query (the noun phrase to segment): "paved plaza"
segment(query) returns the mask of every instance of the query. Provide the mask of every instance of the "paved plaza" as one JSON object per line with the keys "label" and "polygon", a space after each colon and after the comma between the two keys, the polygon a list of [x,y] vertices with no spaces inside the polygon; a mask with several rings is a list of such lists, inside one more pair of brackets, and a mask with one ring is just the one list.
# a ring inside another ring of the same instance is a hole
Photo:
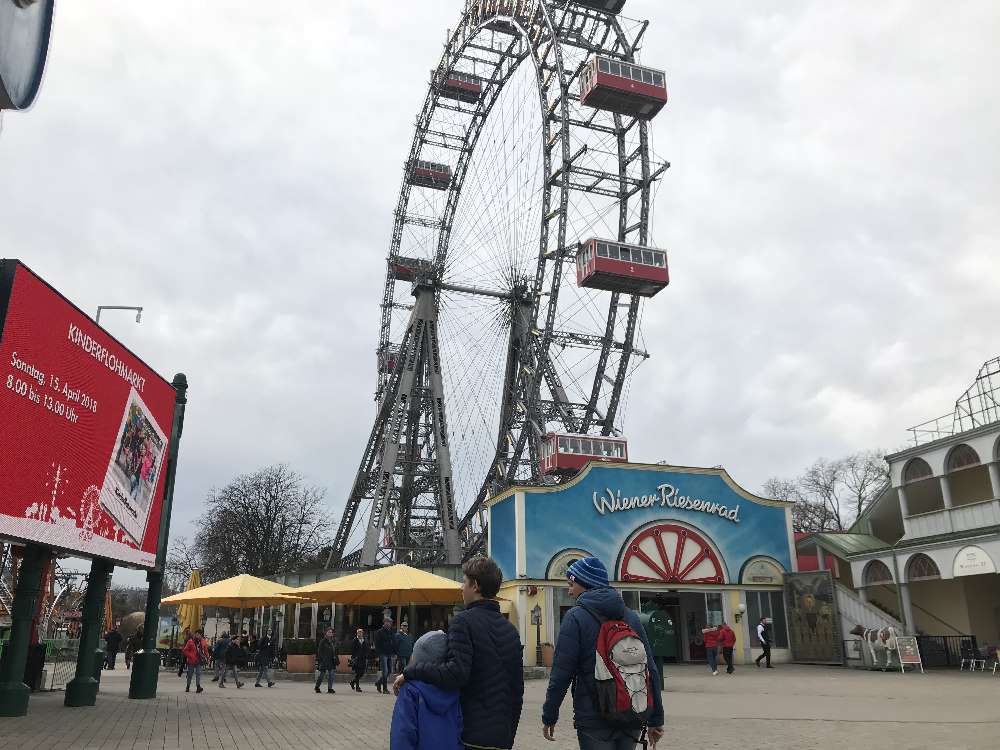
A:
{"label": "paved plaza", "polygon": [[[871,673],[833,668],[786,666],[770,671],[741,668],[736,675],[712,677],[700,666],[670,667],[666,700],[668,728],[664,747],[785,750],[808,748],[917,750],[983,749],[1000,747],[1000,678],[984,673],[935,672],[925,676]],[[357,695],[338,685],[337,695],[315,694],[310,683],[281,681],[274,689],[228,686],[224,691],[207,681],[204,694],[184,693],[182,680],[168,672],[161,672],[159,697],[151,702],[127,699],[128,672],[105,673],[97,707],[64,709],[62,692],[33,695],[27,718],[0,720],[0,737],[5,748],[31,749],[136,748],[326,748],[333,750],[388,747],[388,728],[394,697],[377,694],[371,686]],[[540,710],[546,682],[530,680],[516,748],[527,750],[574,748],[568,711],[557,728],[557,743],[548,743],[541,737]]]}

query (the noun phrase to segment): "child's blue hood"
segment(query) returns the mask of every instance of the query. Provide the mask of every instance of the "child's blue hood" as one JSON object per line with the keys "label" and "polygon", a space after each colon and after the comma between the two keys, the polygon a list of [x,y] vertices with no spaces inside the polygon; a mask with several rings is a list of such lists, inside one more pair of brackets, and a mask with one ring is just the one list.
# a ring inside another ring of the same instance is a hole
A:
{"label": "child's blue hood", "polygon": [[458,691],[452,690],[447,690],[423,681],[414,681],[410,683],[419,691],[424,702],[430,711],[437,715],[443,715],[452,710],[459,700],[459,695]]}

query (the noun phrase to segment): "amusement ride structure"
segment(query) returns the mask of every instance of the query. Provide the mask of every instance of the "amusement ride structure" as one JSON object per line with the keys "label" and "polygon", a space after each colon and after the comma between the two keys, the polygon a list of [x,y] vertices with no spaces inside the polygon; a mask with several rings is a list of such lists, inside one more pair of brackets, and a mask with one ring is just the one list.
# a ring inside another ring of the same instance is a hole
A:
{"label": "amusement ride structure", "polygon": [[626,0],[468,0],[434,70],[405,165],[388,258],[377,350],[376,417],[327,562],[328,568],[347,569],[403,562],[413,565],[456,564],[485,551],[485,501],[514,484],[559,483],[589,460],[626,461],[628,451],[619,427],[632,372],[648,355],[641,337],[642,302],[668,285],[666,254],[649,246],[652,187],[669,165],[653,158],[648,122],[668,100],[664,73],[636,62],[647,24],[619,16]]}

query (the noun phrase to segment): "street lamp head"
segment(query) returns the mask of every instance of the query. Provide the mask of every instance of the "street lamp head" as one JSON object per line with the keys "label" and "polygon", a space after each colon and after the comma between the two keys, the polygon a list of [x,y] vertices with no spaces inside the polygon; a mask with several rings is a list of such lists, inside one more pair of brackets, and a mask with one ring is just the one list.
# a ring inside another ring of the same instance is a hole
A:
{"label": "street lamp head", "polygon": [[135,321],[138,325],[141,321],[141,317],[143,309],[142,307],[138,307]]}

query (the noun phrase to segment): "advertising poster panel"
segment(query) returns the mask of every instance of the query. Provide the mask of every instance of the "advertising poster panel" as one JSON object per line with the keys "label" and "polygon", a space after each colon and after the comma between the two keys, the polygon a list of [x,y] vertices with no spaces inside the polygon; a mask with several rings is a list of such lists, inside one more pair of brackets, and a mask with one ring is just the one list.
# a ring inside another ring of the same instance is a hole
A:
{"label": "advertising poster panel", "polygon": [[14,260],[0,261],[0,437],[0,537],[33,542],[88,557],[102,557],[133,566],[155,566],[169,437],[176,400],[173,387],[24,265]]}
{"label": "advertising poster panel", "polygon": [[843,646],[833,580],[830,571],[823,571],[785,574],[785,596],[788,609],[788,629],[793,661],[801,663],[840,665],[844,663]]}

